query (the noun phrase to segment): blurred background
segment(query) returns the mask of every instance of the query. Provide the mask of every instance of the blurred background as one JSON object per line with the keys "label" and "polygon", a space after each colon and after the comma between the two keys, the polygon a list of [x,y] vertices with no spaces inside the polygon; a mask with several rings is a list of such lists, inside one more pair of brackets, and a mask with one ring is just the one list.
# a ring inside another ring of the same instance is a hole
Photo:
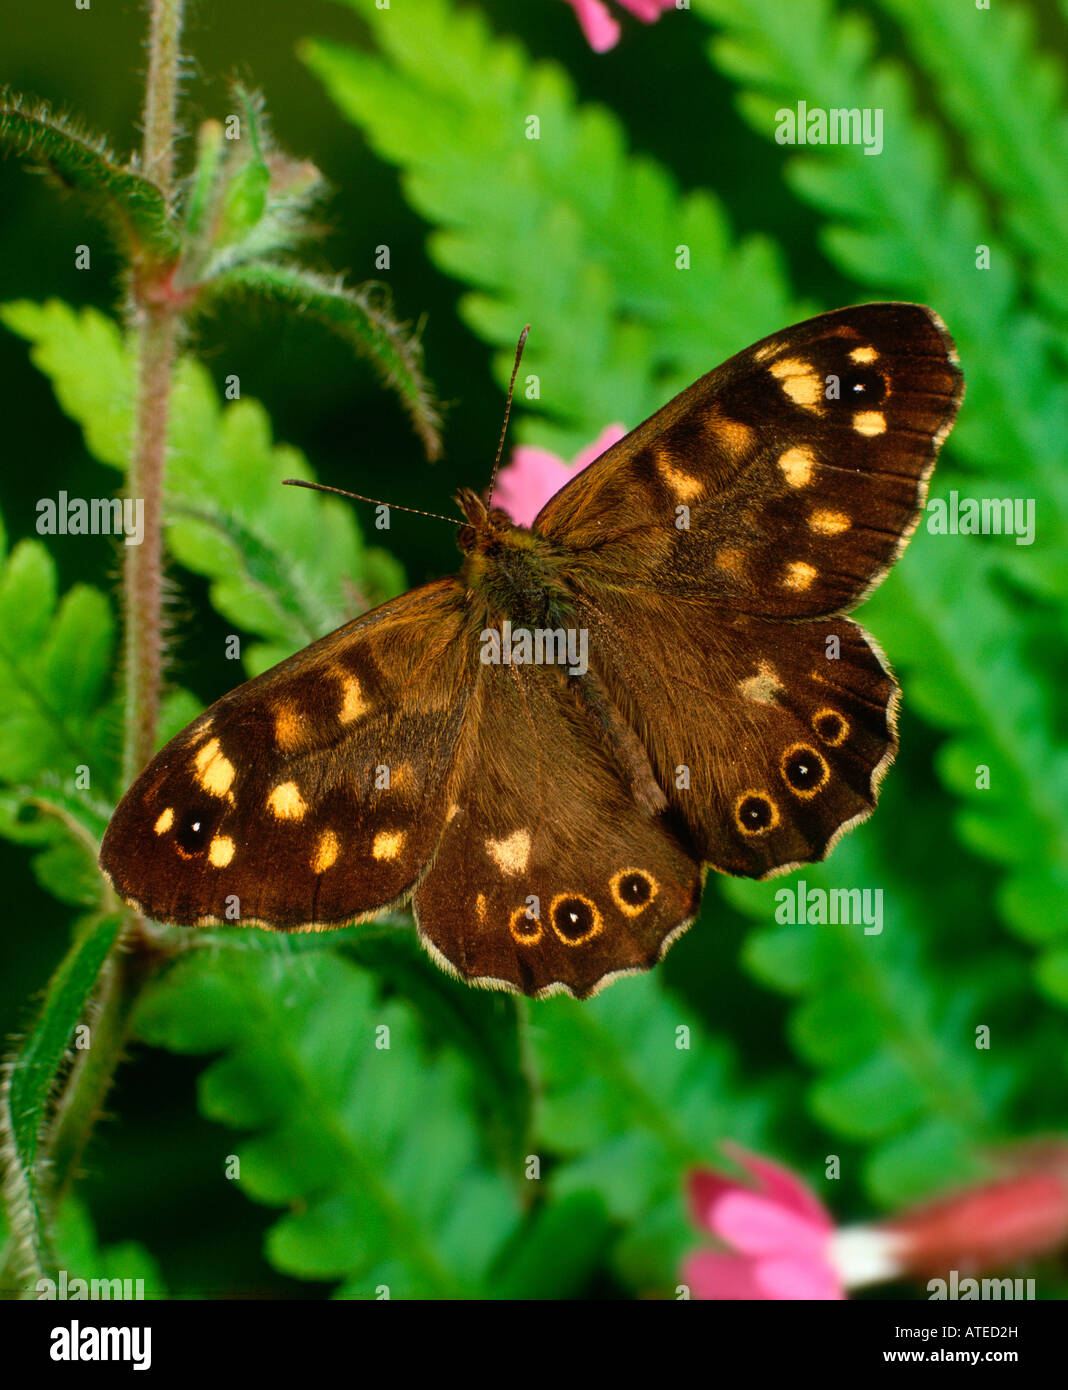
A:
{"label": "blurred background", "polygon": [[[860,617],[882,640],[904,683],[901,754],[878,812],[809,883],[883,885],[890,903],[883,942],[845,930],[775,926],[770,886],[708,883],[704,915],[655,974],[663,1016],[698,1020],[732,1103],[709,1082],[706,1117],[685,1122],[708,1146],[746,1126],[748,1140],[817,1179],[830,1153],[842,1156],[843,1179],[819,1188],[842,1221],[868,1217],[975,1175],[982,1147],[1063,1127],[1068,986],[1064,840],[1064,576],[1053,555],[1063,545],[1065,300],[1055,285],[1064,250],[1042,239],[1033,206],[1062,210],[1066,10],[1060,3],[1000,4],[952,71],[957,19],[902,0],[858,6],[704,1],[646,27],[624,15],[621,42],[595,55],[563,0],[481,0],[475,10],[494,37],[511,36],[521,92],[528,64],[548,60],[565,74],[538,88],[539,110],[598,104],[610,110],[623,150],[605,138],[605,160],[645,156],[668,175],[671,200],[707,190],[723,223],[664,221],[663,306],[644,267],[655,218],[639,201],[596,220],[550,171],[544,203],[559,207],[527,249],[551,284],[555,239],[594,265],[604,244],[619,243],[601,323],[572,318],[567,355],[552,335],[562,310],[503,255],[481,267],[427,235],[470,234],[470,207],[430,212],[436,195],[410,191],[422,160],[434,164],[451,129],[429,109],[425,151],[388,157],[389,115],[350,122],[297,46],[320,36],[372,56],[384,51],[373,4],[193,3],[184,36],[183,128],[228,111],[232,77],[263,92],[277,144],[321,168],[332,187],[312,264],[390,283],[399,318],[424,321],[425,369],[446,409],[443,458],[428,464],[401,407],[345,345],[311,321],[255,304],[200,320],[189,343],[220,387],[231,372],[268,410],[275,438],[302,449],[323,482],[438,511],[461,483],[481,489],[493,464],[512,340],[529,320],[534,363],[585,359],[608,401],[521,414],[513,436],[573,451],[617,417],[629,428],[691,378],[794,317],[869,298],[918,298],[940,310],[960,342],[970,396],[938,477],[977,496],[1038,496],[1039,541],[1023,556],[1004,538],[916,538],[904,564]],[[323,1296],[337,1284],[264,1249],[278,1211],[217,1177],[231,1131],[197,1111],[202,1058],[139,1043],[132,1048],[87,1156],[81,1191],[103,1246],[135,1240],[152,1252],[165,1288],[180,1294]],[[7,7],[0,78],[83,117],[122,154],[139,145],[145,12],[131,0],[112,7]],[[664,1262],[645,1247],[679,1245],[679,1206],[626,1193],[634,1134],[590,1133],[543,1114],[533,1140],[552,1156],[559,1200],[591,1190],[606,1202],[603,1230],[559,1297],[662,1294]],[[10,158],[0,163],[0,301],[57,299],[116,313],[122,267],[83,207]],[[94,460],[19,337],[0,330],[0,385],[4,422],[0,501],[11,542],[33,535],[39,495],[108,496],[115,473]],[[17,1035],[67,946],[72,910],[40,889],[23,847],[0,841],[5,909],[0,1026]],[[420,999],[430,1052],[456,1045],[450,1015],[568,1033],[567,1000],[521,1009],[400,968],[356,947],[352,958],[388,997]],[[170,676],[208,704],[235,683],[206,578],[174,568]],[[887,154],[810,151],[807,162],[770,139],[772,110],[796,102],[886,105]],[[449,527],[396,513],[387,543],[413,585],[454,570],[458,557]],[[117,549],[49,537],[61,592],[79,580],[116,590]],[[482,196],[506,231],[522,171],[495,153],[481,164]],[[710,250],[685,310],[678,308],[672,248],[703,226]],[[623,1051],[641,1031],[612,996],[645,987],[625,980],[589,1009]],[[444,43],[436,51],[445,108],[461,111],[459,62]],[[876,182],[898,220],[880,223],[869,184],[849,198],[850,167]],[[417,93],[435,79],[388,52],[380,63]],[[501,1044],[498,1085],[523,1090],[530,1078]],[[974,768],[993,768],[992,809],[976,794]],[[75,271],[73,246],[92,240],[93,270]],[[974,267],[979,241],[996,247],[987,278]],[[813,91],[807,75],[823,68],[841,82]],[[849,58],[858,21],[871,59]],[[493,301],[493,312],[463,306],[473,288]],[[992,1051],[976,1052],[978,1025],[992,1027]],[[420,23],[396,0],[387,23]],[[388,274],[373,268],[379,243],[392,250]],[[1045,1295],[1064,1287],[1055,1261]],[[974,316],[962,326],[952,309],[973,304]],[[1025,101],[1035,58],[1037,101]],[[356,519],[376,544],[367,508]]]}

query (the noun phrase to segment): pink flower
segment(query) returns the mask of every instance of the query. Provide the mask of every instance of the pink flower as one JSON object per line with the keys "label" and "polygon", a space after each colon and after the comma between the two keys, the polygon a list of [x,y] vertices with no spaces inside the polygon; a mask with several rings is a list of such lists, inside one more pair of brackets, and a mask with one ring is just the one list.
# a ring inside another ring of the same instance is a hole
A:
{"label": "pink flower", "polygon": [[966,1276],[1053,1249],[1068,1241],[1068,1144],[1054,1141],[1043,1145],[1019,1146],[1007,1155],[1005,1175],[908,1211],[883,1223],[838,1229],[824,1206],[798,1178],[780,1166],[734,1147],[729,1151],[756,1185],[708,1171],[695,1171],[690,1180],[691,1205],[698,1225],[719,1239],[728,1251],[699,1251],[686,1260],[683,1277],[698,1299],[843,1299],[850,1288],[902,1278]]}
{"label": "pink flower", "polygon": [[[620,36],[620,27],[603,0],[568,0],[574,9],[585,37],[595,52],[603,52],[615,46]],[[656,21],[662,11],[675,8],[675,0],[618,0],[623,7],[644,23],[650,24]]]}
{"label": "pink flower", "polygon": [[570,465],[552,453],[536,447],[520,445],[513,450],[511,462],[500,470],[492,499],[493,503],[505,509],[517,524],[529,527],[542,506],[576,474],[595,460],[627,433],[622,425],[614,424],[606,427],[595,441],[579,453]]}
{"label": "pink flower", "polygon": [[756,1179],[757,1187],[708,1171],[694,1172],[690,1182],[691,1205],[698,1225],[715,1235],[736,1253],[698,1252],[685,1263],[684,1278],[699,1299],[840,1299],[845,1296],[842,1282],[829,1257],[834,1224],[828,1212],[804,1184],[784,1168],[736,1148],[732,1156]]}

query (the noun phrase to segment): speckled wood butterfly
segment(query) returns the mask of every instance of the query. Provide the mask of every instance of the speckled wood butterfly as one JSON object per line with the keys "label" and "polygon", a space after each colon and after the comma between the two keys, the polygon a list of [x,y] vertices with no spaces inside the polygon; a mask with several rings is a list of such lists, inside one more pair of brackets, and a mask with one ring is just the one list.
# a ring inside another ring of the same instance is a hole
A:
{"label": "speckled wood butterfly", "polygon": [[104,838],[100,863],[121,896],[153,919],[196,926],[236,921],[292,931],[342,926],[411,900],[422,941],[438,963],[469,981],[538,995],[563,990],[586,997],[612,976],[650,967],[696,915],[704,867],[759,878],[826,856],[842,833],[872,813],[880,780],[895,752],[898,688],[875,642],[844,615],[884,577],[918,522],[935,457],[953,422],[964,388],[953,343],[936,315],[921,306],[881,302],[822,315],[768,337],[701,379],[601,456],[546,503],[529,531],[463,489],[460,573],[383,604],[222,698],[156,755],[119,805]]}

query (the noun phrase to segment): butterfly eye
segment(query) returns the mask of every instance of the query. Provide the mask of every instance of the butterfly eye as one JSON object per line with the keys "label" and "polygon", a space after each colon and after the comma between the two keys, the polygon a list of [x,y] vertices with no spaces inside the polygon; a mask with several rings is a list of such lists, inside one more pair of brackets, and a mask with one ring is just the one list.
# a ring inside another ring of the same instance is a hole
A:
{"label": "butterfly eye", "polygon": [[871,407],[879,404],[887,394],[886,381],[882,374],[870,367],[864,366],[853,366],[846,370],[841,379],[841,400],[853,406]]}
{"label": "butterfly eye", "polygon": [[185,858],[192,858],[202,853],[208,845],[218,818],[218,811],[216,807],[205,804],[188,809],[179,816],[174,827],[174,836],[176,847]]}
{"label": "butterfly eye", "polygon": [[550,910],[550,919],[557,934],[567,945],[583,944],[599,931],[604,923],[594,903],[587,898],[576,895],[563,895],[553,900]]}
{"label": "butterfly eye", "polygon": [[774,802],[764,794],[751,792],[742,795],[736,804],[735,811],[736,823],[743,833],[750,835],[759,835],[778,825],[779,816],[778,809]]}
{"label": "butterfly eye", "polygon": [[612,896],[618,907],[628,916],[636,916],[651,902],[656,893],[658,886],[653,878],[643,870],[633,869],[625,869],[614,875],[609,884]]}
{"label": "butterfly eye", "polygon": [[813,748],[803,745],[796,745],[786,751],[781,766],[783,776],[789,786],[799,795],[806,798],[815,795],[827,782],[829,775],[829,768],[823,756]]}

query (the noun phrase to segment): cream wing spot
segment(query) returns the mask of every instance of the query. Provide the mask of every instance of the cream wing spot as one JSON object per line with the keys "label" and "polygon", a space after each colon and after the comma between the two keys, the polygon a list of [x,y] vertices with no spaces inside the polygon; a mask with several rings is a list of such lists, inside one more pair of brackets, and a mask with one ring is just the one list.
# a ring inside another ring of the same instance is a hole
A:
{"label": "cream wing spot", "polygon": [[814,566],[802,561],[794,561],[787,566],[782,581],[783,586],[791,591],[800,592],[807,590],[811,585],[818,572]]}
{"label": "cream wing spot", "polygon": [[269,794],[267,805],[276,818],[300,820],[305,814],[307,807],[295,783],[291,781],[276,785]]}
{"label": "cream wing spot", "polygon": [[859,364],[869,364],[877,360],[878,354],[876,350],[870,346],[862,346],[854,349],[850,352],[849,356],[852,361]]}
{"label": "cream wing spot", "polygon": [[758,665],[757,674],[746,678],[738,683],[737,689],[746,698],[762,704],[770,704],[775,702],[777,694],[784,688],[774,667],[768,661],[761,661]]}
{"label": "cream wing spot", "polygon": [[338,672],[337,677],[341,686],[342,702],[338,717],[341,723],[346,724],[351,723],[366,713],[369,707],[358,679],[349,672]]}
{"label": "cream wing spot", "polygon": [[799,488],[807,486],[811,482],[812,471],[816,461],[811,450],[805,447],[793,447],[782,454],[777,463],[790,487]]}
{"label": "cream wing spot", "polygon": [[317,874],[323,873],[335,863],[339,855],[340,845],[337,835],[331,830],[325,830],[320,836],[311,863],[312,871]]}
{"label": "cream wing spot", "polygon": [[812,513],[809,518],[809,525],[812,530],[823,535],[834,535],[839,534],[849,529],[851,525],[850,518],[843,513],[829,510],[820,510]]}
{"label": "cream wing spot", "polygon": [[853,419],[853,429],[859,434],[866,437],[873,437],[881,435],[886,432],[887,427],[885,415],[878,411],[862,411],[854,414]]}
{"label": "cream wing spot", "polygon": [[235,775],[234,766],[221,751],[219,739],[213,738],[199,749],[194,757],[198,782],[202,789],[214,796],[226,797]]}
{"label": "cream wing spot", "polygon": [[527,830],[521,828],[503,840],[487,839],[485,846],[487,852],[496,863],[501,872],[511,877],[525,871],[530,858],[531,846],[531,837]]}
{"label": "cream wing spot", "polygon": [[677,498],[686,504],[693,501],[704,492],[703,483],[687,474],[675,466],[667,456],[660,454],[657,458],[657,468],[663,480]]}
{"label": "cream wing spot", "polygon": [[401,852],[406,838],[406,831],[385,831],[376,834],[372,848],[372,855],[377,860],[395,860]]}
{"label": "cream wing spot", "polygon": [[226,867],[233,858],[235,850],[234,841],[228,836],[215,836],[210,843],[208,856],[212,865],[217,868]]}
{"label": "cream wing spot", "polygon": [[156,835],[160,836],[166,833],[170,829],[173,824],[174,820],[173,808],[167,807],[161,812],[154,825],[154,831]]}
{"label": "cream wing spot", "polygon": [[285,701],[274,711],[274,722],[275,742],[282,752],[293,752],[300,746],[302,739],[302,720],[293,703]]}
{"label": "cream wing spot", "polygon": [[797,358],[787,358],[773,364],[769,369],[774,377],[779,381],[784,392],[795,404],[808,409],[818,409],[823,401],[823,384],[809,363]]}

